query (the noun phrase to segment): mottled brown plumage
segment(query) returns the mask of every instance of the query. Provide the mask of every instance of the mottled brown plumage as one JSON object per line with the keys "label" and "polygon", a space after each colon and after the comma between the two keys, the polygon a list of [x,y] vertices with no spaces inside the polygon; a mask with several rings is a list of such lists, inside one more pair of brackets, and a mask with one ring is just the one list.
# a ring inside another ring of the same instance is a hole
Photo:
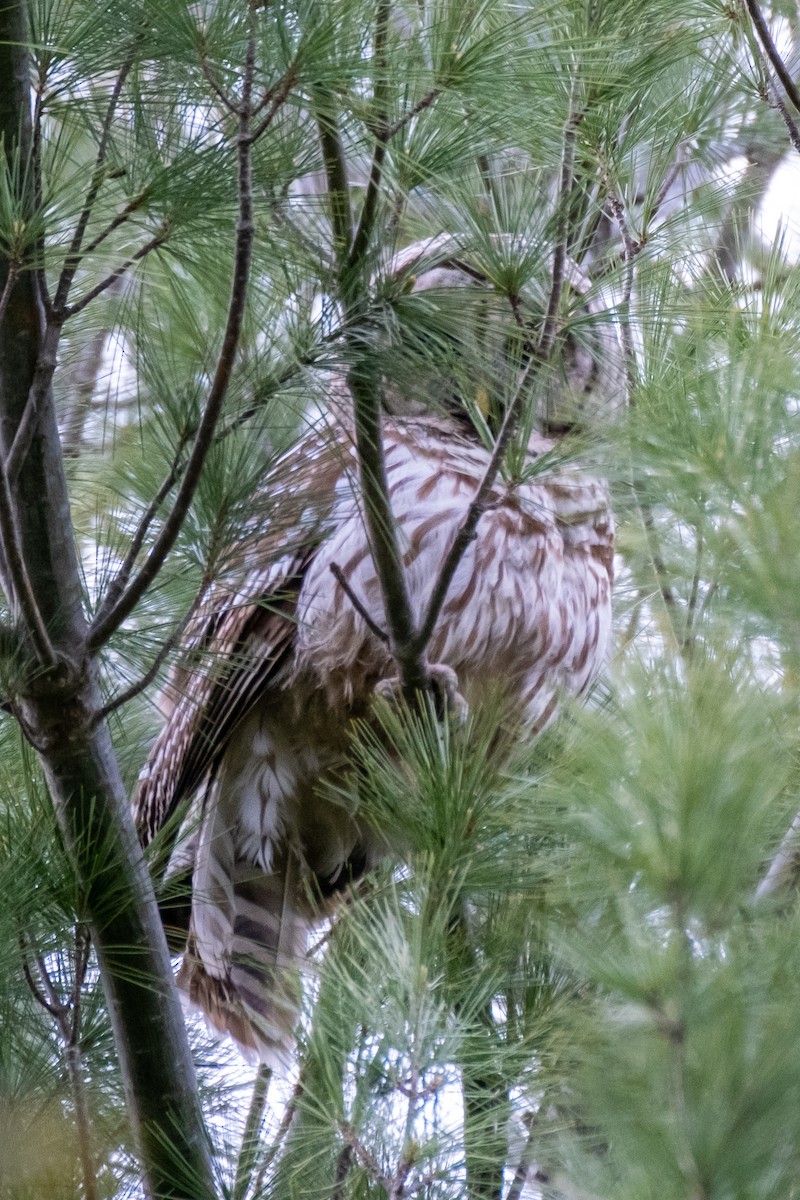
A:
{"label": "mottled brown plumage", "polygon": [[[178,982],[216,1027],[265,1059],[288,1046],[297,1011],[296,966],[324,896],[374,862],[382,850],[372,833],[320,793],[319,782],[346,764],[350,720],[367,713],[377,685],[397,672],[385,644],[373,634],[330,568],[339,567],[360,604],[381,628],[386,622],[361,510],[355,453],[346,421],[329,418],[312,428],[263,485],[275,514],[265,527],[255,527],[238,548],[239,562],[206,599],[188,635],[182,663],[172,675],[165,724],[139,782],[134,808],[142,838],[149,841],[181,800],[193,801],[171,868],[192,870],[192,924]],[[460,693],[474,706],[500,683],[532,734],[553,720],[561,693],[581,695],[597,675],[609,643],[614,525],[604,484],[575,469],[563,468],[512,486],[499,479],[476,535],[456,571],[428,649],[428,659],[454,669]],[[486,469],[489,453],[460,423],[439,417],[385,419],[383,432],[389,488],[415,617],[419,622],[443,561]],[[532,460],[552,444],[534,434],[528,449]]]}

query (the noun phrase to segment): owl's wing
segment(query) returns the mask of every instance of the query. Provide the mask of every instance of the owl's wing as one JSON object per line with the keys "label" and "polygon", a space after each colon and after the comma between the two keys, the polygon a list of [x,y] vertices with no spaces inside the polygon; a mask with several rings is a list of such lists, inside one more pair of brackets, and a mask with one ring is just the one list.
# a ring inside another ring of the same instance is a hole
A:
{"label": "owl's wing", "polygon": [[295,607],[303,577],[322,539],[338,482],[344,472],[349,443],[343,435],[316,432],[305,437],[277,465],[262,489],[273,513],[266,519],[262,511],[229,556],[225,581],[216,584],[201,605],[183,639],[181,660],[171,673],[161,705],[166,720],[138,780],[132,804],[134,818],[143,844],[148,844],[174,812],[178,804],[198,790],[235,728],[268,689],[280,687],[292,669],[296,630]]}

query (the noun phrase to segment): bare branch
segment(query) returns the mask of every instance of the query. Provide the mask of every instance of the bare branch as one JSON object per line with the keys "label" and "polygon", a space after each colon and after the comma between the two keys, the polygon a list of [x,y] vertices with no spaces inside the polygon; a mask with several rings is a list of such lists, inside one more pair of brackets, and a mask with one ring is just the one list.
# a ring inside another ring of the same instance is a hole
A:
{"label": "bare branch", "polygon": [[55,1002],[45,994],[40,985],[34,977],[31,969],[24,935],[20,935],[19,942],[22,955],[22,970],[27,985],[36,1002],[53,1018],[57,1020],[62,1016],[66,1007],[58,996]]}
{"label": "bare branch", "polygon": [[505,1200],[521,1200],[522,1192],[528,1178],[533,1161],[534,1141],[534,1122],[532,1113],[526,1113],[523,1118],[527,1126],[528,1132],[512,1182]]}
{"label": "bare branch", "polygon": [[348,1124],[342,1124],[340,1127],[342,1136],[346,1145],[350,1147],[358,1161],[366,1170],[372,1181],[385,1189],[388,1195],[392,1186],[393,1180],[382,1171],[380,1165],[375,1157],[360,1140],[354,1127]]}
{"label": "bare branch", "polygon": [[389,643],[388,635],[373,619],[352,589],[338,564],[331,564],[330,569],[332,574],[347,596],[356,611],[376,638],[385,644]]}
{"label": "bare branch", "polygon": [[751,17],[757,36],[783,87],[789,99],[796,110],[800,113],[800,94],[786,66],[775,45],[766,22],[756,0],[744,0]]}
{"label": "bare branch", "polygon": [[383,141],[387,143],[419,114],[433,105],[443,90],[439,86],[431,89],[402,116],[390,125],[384,126],[380,132]]}
{"label": "bare branch", "polygon": [[266,1174],[276,1157],[288,1133],[295,1115],[297,1107],[305,1089],[305,1078],[301,1067],[300,1074],[287,1103],[274,1139],[263,1159],[255,1181],[254,1189],[255,1195],[260,1195],[262,1191]]}
{"label": "bare branch", "polygon": [[202,72],[207,82],[227,112],[234,115],[240,115],[240,107],[225,91],[219,83],[213,72],[207,56],[204,36],[201,32],[201,41],[199,58]]}
{"label": "bare branch", "polygon": [[124,207],[94,239],[83,250],[82,257],[86,257],[96,250],[107,238],[110,234],[120,227],[136,212],[142,207],[147,198],[147,190],[140,193],[127,203]]}

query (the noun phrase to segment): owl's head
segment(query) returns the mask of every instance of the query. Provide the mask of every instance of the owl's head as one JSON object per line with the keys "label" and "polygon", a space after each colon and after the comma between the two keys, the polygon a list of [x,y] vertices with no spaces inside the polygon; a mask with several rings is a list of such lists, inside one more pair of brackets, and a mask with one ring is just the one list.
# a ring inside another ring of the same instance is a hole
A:
{"label": "owl's head", "polygon": [[[623,358],[617,329],[604,301],[575,262],[568,260],[561,294],[560,329],[549,361],[531,370],[529,360],[540,335],[552,285],[550,264],[525,254],[525,282],[516,293],[507,286],[514,267],[506,273],[448,233],[409,245],[392,260],[387,277],[393,311],[398,318],[393,350],[387,356],[386,404],[395,413],[439,408],[466,421],[484,419],[494,427],[521,386],[527,389],[533,427],[551,437],[604,424],[621,402],[624,381]],[[498,234],[492,241],[498,261],[509,260],[515,249],[511,239]]]}

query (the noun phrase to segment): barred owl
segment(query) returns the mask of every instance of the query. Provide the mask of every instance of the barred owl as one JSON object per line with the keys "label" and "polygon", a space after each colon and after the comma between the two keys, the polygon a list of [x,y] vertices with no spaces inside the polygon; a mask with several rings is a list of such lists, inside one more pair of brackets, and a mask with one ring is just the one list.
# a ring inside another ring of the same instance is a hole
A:
{"label": "barred owl", "polygon": [[[263,484],[275,517],[249,531],[236,550],[235,583],[217,584],[195,618],[165,694],[165,722],[138,783],[133,807],[143,842],[150,840],[181,801],[191,802],[170,870],[191,873],[191,915],[178,983],[215,1028],[266,1061],[286,1053],[297,1016],[296,967],[328,897],[369,867],[383,851],[373,832],[327,798],[322,783],[346,764],[352,718],[369,714],[373,693],[397,671],[385,644],[362,617],[384,626],[381,594],[362,512],[353,439],[347,413],[335,404],[326,419],[318,420]],[[455,573],[428,648],[428,659],[454,671],[460,694],[473,706],[500,680],[524,727],[534,735],[554,719],[561,694],[581,695],[596,677],[609,644],[614,523],[604,483],[573,467],[552,468],[519,483],[496,479],[489,507]],[[382,426],[388,484],[415,618],[420,621],[439,571],[489,462],[489,451],[462,417],[390,404]],[[418,291],[456,286],[489,287],[477,272],[455,254],[450,239],[437,239],[408,250],[392,267],[393,278]],[[573,405],[596,396],[614,378],[615,340],[603,335],[593,350],[573,347],[556,391]],[[530,461],[549,450],[554,442],[534,432],[527,447]]]}

